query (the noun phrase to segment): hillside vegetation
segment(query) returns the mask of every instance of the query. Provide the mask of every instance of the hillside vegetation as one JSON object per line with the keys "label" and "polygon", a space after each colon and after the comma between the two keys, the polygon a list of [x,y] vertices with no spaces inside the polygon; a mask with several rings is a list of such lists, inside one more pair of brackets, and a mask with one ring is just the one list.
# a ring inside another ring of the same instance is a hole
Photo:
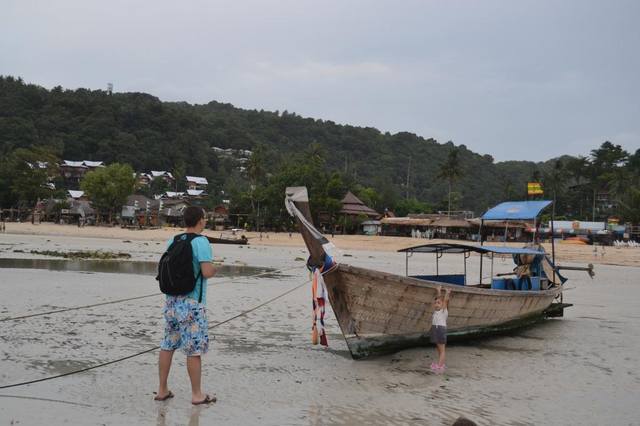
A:
{"label": "hillside vegetation", "polygon": [[[617,158],[597,159],[597,149],[590,158],[565,157],[541,163],[518,161],[495,163],[491,155],[480,155],[452,142],[443,143],[407,132],[383,133],[374,128],[357,127],[303,117],[289,112],[245,110],[213,101],[205,105],[165,102],[145,93],[109,93],[99,90],[65,90],[59,86],[49,90],[12,77],[0,77],[0,154],[6,159],[20,149],[44,149],[57,158],[71,160],[99,160],[108,163],[127,163],[136,171],[168,170],[180,177],[188,174],[208,178],[211,204],[231,197],[232,209],[259,212],[257,204],[262,201],[265,216],[280,214],[283,193],[275,193],[287,184],[306,184],[313,188],[311,195],[319,200],[318,208],[333,211],[331,203],[349,188],[380,212],[386,208],[404,213],[414,211],[447,210],[450,196],[452,210],[473,210],[477,214],[505,199],[526,199],[526,182],[533,179],[544,181],[548,197],[553,189],[564,213],[586,218],[593,214],[588,200],[600,191],[609,191],[618,168],[637,180],[639,154],[629,155],[619,146],[607,143],[604,154]],[[253,154],[243,169],[232,159],[218,156],[211,147],[252,150]],[[6,207],[16,203],[20,197],[11,190],[11,176],[4,161],[4,187],[0,189],[0,203]],[[441,166],[451,160],[452,150],[459,173],[447,174]],[[598,209],[598,215],[611,214],[619,203],[611,203]],[[632,196],[620,190],[620,198]]]}

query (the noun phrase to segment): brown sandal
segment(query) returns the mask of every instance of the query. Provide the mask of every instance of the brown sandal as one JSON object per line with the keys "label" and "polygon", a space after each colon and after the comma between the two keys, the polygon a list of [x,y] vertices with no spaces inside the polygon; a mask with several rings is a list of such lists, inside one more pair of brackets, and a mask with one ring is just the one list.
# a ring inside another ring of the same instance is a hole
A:
{"label": "brown sandal", "polygon": [[174,394],[170,391],[169,390],[168,394],[163,397],[159,397],[157,394],[154,398],[155,401],[165,401],[169,399],[174,397]]}
{"label": "brown sandal", "polygon": [[217,397],[214,395],[215,396],[211,396],[207,394],[204,400],[197,402],[192,402],[193,405],[201,405],[205,404],[214,403],[217,401]]}

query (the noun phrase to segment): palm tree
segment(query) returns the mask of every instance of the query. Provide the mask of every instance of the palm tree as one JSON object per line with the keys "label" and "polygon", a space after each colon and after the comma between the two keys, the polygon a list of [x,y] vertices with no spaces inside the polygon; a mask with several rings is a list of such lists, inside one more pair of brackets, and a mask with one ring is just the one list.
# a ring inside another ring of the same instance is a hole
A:
{"label": "palm tree", "polygon": [[630,187],[624,197],[619,200],[619,209],[624,219],[625,220],[634,224],[640,224],[640,189],[634,187]]}
{"label": "palm tree", "polygon": [[[259,209],[258,212],[258,216],[256,216],[255,193],[256,190],[266,175],[265,166],[265,156],[264,147],[261,145],[257,145],[254,149],[250,157],[246,167],[247,175],[250,182],[250,190],[249,194],[251,203],[252,215],[256,223],[256,226],[259,227],[258,221],[259,219]],[[259,205],[259,200],[258,201],[258,207]]]}
{"label": "palm tree", "polygon": [[460,164],[460,160],[458,156],[459,152],[459,148],[453,147],[449,152],[446,160],[440,166],[437,177],[448,182],[448,217],[451,213],[451,196],[453,183],[462,176],[462,169]]}
{"label": "palm tree", "polygon": [[564,188],[566,181],[565,167],[562,160],[556,160],[550,170],[544,172],[543,177],[543,181],[545,189],[551,191],[553,194],[553,201],[554,205],[556,205],[558,194],[561,194]]}

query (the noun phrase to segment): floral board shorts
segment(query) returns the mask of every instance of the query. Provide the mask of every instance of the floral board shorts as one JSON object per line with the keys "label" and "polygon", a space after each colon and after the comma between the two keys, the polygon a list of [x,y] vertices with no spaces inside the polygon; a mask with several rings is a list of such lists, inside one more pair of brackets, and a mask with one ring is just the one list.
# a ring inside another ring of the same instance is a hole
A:
{"label": "floral board shorts", "polygon": [[208,330],[208,324],[205,306],[193,299],[183,296],[167,296],[163,312],[165,320],[165,326],[164,337],[159,348],[163,350],[175,350],[179,348],[188,356],[197,356],[205,354],[208,350],[209,343]]}

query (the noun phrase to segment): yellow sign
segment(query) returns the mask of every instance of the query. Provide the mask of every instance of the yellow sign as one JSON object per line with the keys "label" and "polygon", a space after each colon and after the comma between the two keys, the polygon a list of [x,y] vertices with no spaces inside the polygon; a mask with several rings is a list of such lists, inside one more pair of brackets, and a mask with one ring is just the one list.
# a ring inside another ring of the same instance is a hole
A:
{"label": "yellow sign", "polygon": [[537,182],[529,182],[528,184],[527,182],[528,195],[542,195],[543,191],[541,183]]}

